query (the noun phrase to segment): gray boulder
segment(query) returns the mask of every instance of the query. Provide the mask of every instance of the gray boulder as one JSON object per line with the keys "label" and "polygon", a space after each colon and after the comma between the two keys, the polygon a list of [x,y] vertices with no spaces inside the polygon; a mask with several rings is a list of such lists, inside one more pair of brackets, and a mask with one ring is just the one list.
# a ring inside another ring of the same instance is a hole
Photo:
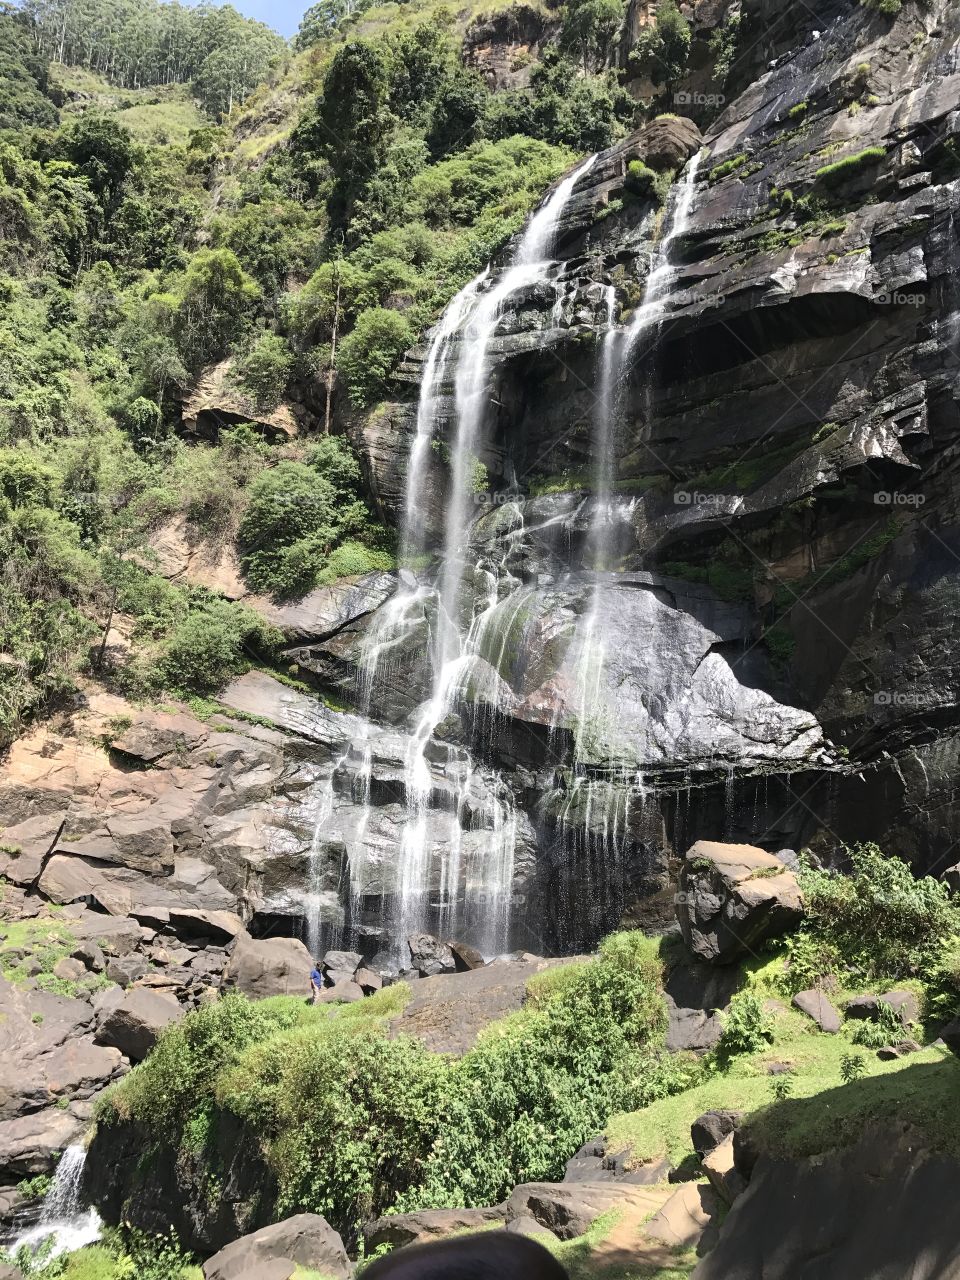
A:
{"label": "gray boulder", "polygon": [[149,963],[142,955],[130,954],[112,959],[107,963],[106,975],[112,981],[125,988],[130,986],[139,979],[145,976],[149,970]]}
{"label": "gray boulder", "polygon": [[268,1226],[232,1242],[202,1265],[206,1280],[286,1280],[297,1268],[317,1272],[331,1280],[346,1280],[352,1273],[352,1268],[339,1235],[321,1215],[305,1213]]}
{"label": "gray boulder", "polygon": [[530,1183],[516,1186],[502,1207],[508,1228],[515,1220],[532,1218],[562,1239],[572,1239],[585,1233],[596,1219],[610,1210],[623,1205],[638,1204],[649,1208],[649,1195],[640,1187],[615,1181],[583,1183]]}
{"label": "gray boulder", "polygon": [[457,968],[455,957],[450,947],[443,941],[427,933],[418,933],[409,935],[408,940],[412,966],[424,976],[433,976],[438,974],[455,972]]}
{"label": "gray boulder", "polygon": [[324,955],[322,963],[325,970],[344,972],[352,976],[360,966],[362,962],[362,956],[356,952],[330,950]]}
{"label": "gray boulder", "polygon": [[839,1013],[821,990],[813,988],[795,994],[792,1001],[793,1005],[812,1019],[823,1032],[830,1034],[836,1034],[841,1029],[841,1019]]}
{"label": "gray boulder", "polygon": [[454,941],[449,943],[449,948],[454,957],[454,961],[457,971],[471,971],[483,967],[485,963],[483,956],[478,950],[464,943]]}
{"label": "gray boulder", "polygon": [[694,1150],[701,1159],[717,1148],[728,1136],[736,1131],[744,1114],[739,1111],[719,1109],[705,1112],[691,1124],[691,1137]]}
{"label": "gray boulder", "polygon": [[906,1026],[919,1020],[919,1003],[914,993],[906,990],[895,990],[879,996],[870,994],[854,997],[847,1003],[845,1011],[847,1018],[857,1020],[879,1021],[881,1014],[881,1007],[886,1006],[894,1011],[902,1025]]}
{"label": "gray boulder", "polygon": [[386,1215],[373,1221],[364,1228],[364,1236],[367,1250],[371,1251],[385,1244],[395,1247],[421,1243],[464,1232],[481,1230],[490,1224],[504,1221],[504,1209],[498,1206],[493,1208],[445,1209]]}
{"label": "gray boulder", "polygon": [[728,964],[755,951],[761,943],[794,929],[803,917],[803,900],[795,875],[772,854],[752,846],[698,841],[688,850],[681,870],[680,889],[676,899],[677,916],[685,943],[696,956],[713,964]]}
{"label": "gray boulder", "polygon": [[172,995],[145,988],[128,990],[120,1001],[107,1010],[98,1020],[96,1038],[99,1043],[114,1046],[134,1062],[142,1061],[154,1046],[162,1030],[183,1016],[184,1011]]}
{"label": "gray boulder", "polygon": [[310,992],[310,973],[314,963],[309,952],[301,941],[291,938],[275,938],[256,940],[243,932],[237,938],[223,975],[222,985],[226,990],[235,989],[255,1000],[282,994],[308,996]]}

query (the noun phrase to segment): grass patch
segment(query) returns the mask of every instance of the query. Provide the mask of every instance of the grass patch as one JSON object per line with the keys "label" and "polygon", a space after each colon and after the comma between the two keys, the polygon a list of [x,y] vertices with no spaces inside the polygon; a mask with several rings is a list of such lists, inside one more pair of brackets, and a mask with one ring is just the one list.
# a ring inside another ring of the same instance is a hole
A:
{"label": "grass patch", "polygon": [[815,172],[815,180],[829,187],[839,186],[849,178],[878,163],[885,158],[886,152],[883,147],[874,146],[821,167]]}
{"label": "grass patch", "polygon": [[[817,1032],[805,1015],[788,1009],[775,1015],[773,1044],[757,1053],[732,1058],[725,1074],[718,1074],[684,1093],[657,1101],[642,1110],[614,1115],[605,1128],[612,1150],[630,1147],[637,1159],[650,1160],[666,1156],[676,1165],[691,1154],[690,1125],[706,1110],[719,1109],[766,1112],[774,1101],[773,1078],[765,1071],[769,1062],[791,1063],[792,1105],[806,1104],[797,1114],[797,1130],[813,1129],[815,1116],[834,1103],[833,1093],[843,1087],[841,1060],[852,1053],[852,1041],[846,1031],[833,1036]],[[873,1115],[874,1097],[886,1099],[886,1118],[899,1113],[895,1099],[913,1065],[944,1066],[940,1050],[927,1049],[906,1059],[883,1063],[869,1052],[864,1053],[865,1073],[862,1085],[880,1079],[876,1094],[866,1091],[871,1106],[848,1107],[849,1122],[835,1146],[856,1136],[854,1118],[860,1116],[860,1125]],[[758,967],[748,985],[769,990],[781,961]],[[937,1095],[941,1109],[948,1079],[954,1094],[960,1083],[960,1070],[948,1062]],[[937,1114],[932,1106],[928,1113],[918,1097],[908,1114],[919,1122]],[[774,1127],[772,1118],[765,1132],[774,1144]],[[827,1113],[816,1133],[829,1130]],[[776,1110],[778,1124],[785,1104],[778,1102]],[[796,1151],[802,1155],[801,1144],[798,1137]]]}
{"label": "grass patch", "polygon": [[[687,1280],[697,1262],[694,1250],[679,1250],[676,1255],[676,1263],[665,1268],[644,1263],[640,1254],[636,1263],[623,1266],[617,1264],[603,1265],[603,1255],[597,1252],[624,1217],[622,1209],[612,1209],[595,1220],[586,1233],[572,1240],[559,1241],[549,1233],[537,1237],[567,1270],[571,1280],[592,1280],[596,1277],[602,1277],[606,1280]],[[638,1237],[638,1249],[643,1241]]]}

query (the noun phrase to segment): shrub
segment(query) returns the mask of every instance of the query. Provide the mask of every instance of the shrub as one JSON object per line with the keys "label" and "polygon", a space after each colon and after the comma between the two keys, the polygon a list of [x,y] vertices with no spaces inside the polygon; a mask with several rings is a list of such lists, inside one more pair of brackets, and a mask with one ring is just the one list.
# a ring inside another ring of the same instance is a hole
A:
{"label": "shrub", "polygon": [[755,1053],[767,1047],[773,1041],[774,1027],[772,1015],[764,1008],[764,1001],[760,994],[747,990],[739,993],[734,996],[727,1011],[721,1015],[723,1028],[716,1054],[722,1063],[737,1055]]}
{"label": "shrub", "polygon": [[[493,1204],[519,1181],[559,1176],[566,1158],[617,1109],[639,1104],[660,1061],[657,1050],[666,1022],[656,944],[637,933],[607,938],[596,962],[576,966],[561,982],[539,985],[537,1005],[491,1025],[471,1051],[458,1061],[432,1053],[406,1036],[388,1039],[380,1020],[395,1006],[384,1001],[373,1019],[363,1016],[367,1002],[335,1014],[283,997],[252,1004],[236,994],[191,1014],[163,1034],[151,1056],[109,1092],[97,1109],[100,1124],[132,1119],[156,1142],[199,1150],[216,1108],[238,1115],[259,1139],[278,1183],[277,1214],[320,1211],[354,1244],[362,1219],[391,1207]],[[671,1063],[656,1084],[661,1097],[689,1082],[689,1063],[680,1071]]]}
{"label": "shrub", "polygon": [[886,16],[893,17],[897,16],[901,12],[902,6],[902,0],[860,0],[861,5],[866,8],[876,11]]}
{"label": "shrub", "polygon": [[903,1025],[896,1011],[888,1005],[881,1002],[877,1009],[877,1018],[858,1021],[853,1033],[853,1042],[857,1045],[874,1049],[896,1043],[904,1038],[905,1033]]}
{"label": "shrub", "polygon": [[388,378],[404,351],[412,345],[415,337],[414,331],[408,320],[398,312],[375,307],[361,313],[354,329],[342,342],[337,359],[337,368],[344,378],[351,402],[360,407],[373,403],[385,393]]}
{"label": "shrub", "polygon": [[271,411],[278,405],[284,394],[291,371],[293,357],[286,342],[275,334],[264,333],[239,363],[236,373],[237,380],[242,389],[250,396],[257,409],[261,411]]}
{"label": "shrub", "polygon": [[627,191],[631,194],[638,197],[647,198],[654,196],[656,192],[656,172],[639,160],[633,160],[629,163],[624,184]]}
{"label": "shrub", "polygon": [[806,916],[799,936],[815,939],[843,958],[844,965],[857,979],[868,981],[878,977],[893,979],[932,974],[941,958],[947,937],[958,931],[960,912],[951,901],[946,886],[929,877],[915,878],[908,864],[897,857],[885,855],[874,843],[847,849],[850,865],[849,874],[803,868],[799,875],[806,902]]}
{"label": "shrub", "polygon": [[157,670],[164,687],[183,691],[210,692],[218,690],[232,678],[248,670],[253,658],[270,658],[283,642],[282,634],[247,607],[211,596],[201,596],[175,628],[164,646]]}

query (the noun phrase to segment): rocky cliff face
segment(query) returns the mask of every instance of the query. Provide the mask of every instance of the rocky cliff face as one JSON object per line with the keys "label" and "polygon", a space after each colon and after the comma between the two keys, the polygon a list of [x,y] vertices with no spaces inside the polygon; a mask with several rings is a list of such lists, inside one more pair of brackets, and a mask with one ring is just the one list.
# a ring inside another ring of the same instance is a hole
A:
{"label": "rocky cliff face", "polygon": [[[750,840],[772,848],[810,843],[828,853],[845,840],[874,838],[936,872],[955,838],[956,681],[949,630],[957,573],[953,452],[956,433],[956,114],[960,21],[950,6],[906,4],[894,20],[853,3],[801,15],[788,6],[749,6],[748,29],[760,29],[774,63],[706,130],[689,213],[657,324],[647,325],[622,372],[613,424],[615,537],[599,592],[606,657],[584,708],[583,630],[598,579],[588,537],[596,509],[597,413],[605,298],[616,289],[615,325],[629,331],[664,216],[628,189],[631,158],[678,170],[699,141],[685,122],[660,121],[601,157],[577,185],[560,224],[560,273],[513,296],[497,328],[489,377],[490,410],[480,455],[491,484],[478,498],[468,559],[497,578],[501,613],[488,654],[444,730],[441,755],[469,746],[511,792],[536,854],[535,900],[551,922],[553,944],[582,945],[626,910],[652,918],[674,849],[704,835]],[[383,507],[397,516],[415,406],[401,401],[355,427]],[[402,728],[428,689],[428,609],[373,695],[376,715]],[[369,619],[297,654],[302,672],[350,698],[364,649]],[[437,530],[450,480],[438,449],[427,492]],[[587,881],[589,905],[573,921],[571,885]],[[414,352],[403,373],[415,389],[422,352]],[[757,56],[744,48],[739,71]]]}
{"label": "rocky cliff face", "polygon": [[[228,692],[227,702],[278,727],[194,726],[146,762],[114,732],[111,759],[81,778],[91,758],[71,740],[22,745],[0,803],[5,839],[31,853],[6,858],[8,878],[61,899],[93,898],[105,910],[236,910],[255,933],[273,929],[356,943],[368,959],[397,941],[398,854],[416,821],[430,924],[486,948],[577,951],[622,919],[656,924],[672,915],[671,860],[697,838],[741,839],[772,850],[809,843],[829,856],[842,841],[873,838],[933,871],[946,866],[958,826],[953,780],[959,748],[951,625],[957,586],[956,233],[960,17],[949,5],[907,3],[893,20],[853,2],[798,8],[770,0],[745,3],[730,84],[748,86],[701,134],[689,119],[658,118],[584,169],[559,217],[556,265],[507,299],[491,339],[459,609],[467,626],[483,621],[467,677],[425,739],[416,726],[433,688],[439,562],[417,567],[413,604],[385,659],[370,663],[399,579],[381,574],[270,615],[288,632],[297,671],[349,710],[333,710],[255,676]],[[381,510],[400,524],[427,345],[410,353],[400,373],[403,395],[350,427]],[[453,489],[454,389],[449,376],[437,405],[419,512],[438,553]],[[524,15],[516,30],[475,32],[477,54],[547,37]],[[636,159],[674,185],[664,207],[630,166]],[[708,33],[729,17],[724,6],[698,7],[698,30]],[[401,591],[413,592],[414,574],[401,570]]]}

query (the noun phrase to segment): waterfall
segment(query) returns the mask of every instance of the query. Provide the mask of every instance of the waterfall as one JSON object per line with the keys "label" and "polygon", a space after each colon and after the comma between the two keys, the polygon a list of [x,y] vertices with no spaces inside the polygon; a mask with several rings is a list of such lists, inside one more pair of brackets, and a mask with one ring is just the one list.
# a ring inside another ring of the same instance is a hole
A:
{"label": "waterfall", "polygon": [[[448,352],[454,333],[461,335],[453,366],[455,432],[451,443],[450,482],[445,515],[443,551],[432,645],[432,685],[412,735],[405,763],[406,817],[401,842],[397,880],[399,901],[394,942],[401,946],[408,933],[429,927],[432,873],[429,813],[432,773],[425,753],[441,720],[453,712],[484,634],[486,617],[497,607],[497,579],[487,581],[487,595],[478,614],[476,590],[463,600],[469,554],[469,533],[472,525],[476,452],[487,412],[491,346],[507,300],[523,288],[548,277],[560,218],[577,183],[596,160],[592,156],[566,177],[531,219],[505,272],[496,284],[482,292],[487,271],[457,295],[437,329],[428,356],[418,409],[415,450],[433,433],[441,382],[447,376]],[[491,952],[506,946],[509,934],[509,900],[513,872],[516,816],[509,801],[495,797],[489,817],[491,828],[481,851],[466,869],[467,896],[475,906],[482,900],[482,916],[473,932],[479,944]],[[449,898],[457,896],[463,855],[461,801],[449,816],[447,849],[440,866],[441,917],[453,934],[460,922]],[[418,485],[408,483],[408,505],[418,501]],[[418,514],[408,507],[404,526],[412,528]],[[476,914],[468,901],[463,915]]]}
{"label": "waterfall", "polygon": [[[603,699],[603,671],[606,658],[602,606],[607,572],[615,568],[616,528],[621,515],[614,493],[617,427],[620,421],[622,391],[641,335],[662,322],[665,298],[676,273],[672,251],[686,230],[693,201],[700,158],[699,153],[691,159],[666,213],[664,234],[652,257],[642,300],[626,330],[616,327],[616,290],[604,285],[605,328],[597,370],[598,391],[594,416],[594,488],[583,565],[593,576],[587,610],[579,625],[573,648],[572,682],[578,693],[573,749],[574,777],[565,794],[549,796],[545,808],[559,800],[558,828],[565,854],[575,869],[566,879],[581,886],[580,902],[565,907],[588,926],[588,935],[616,922],[616,882],[625,865],[624,850],[633,796],[638,799],[641,818],[645,796],[641,774],[593,775],[589,769],[613,712]],[[599,880],[593,873],[598,863],[604,868]]]}
{"label": "waterfall", "polygon": [[74,1144],[65,1149],[57,1166],[53,1180],[43,1203],[40,1217],[35,1226],[16,1237],[8,1247],[11,1254],[24,1247],[32,1251],[53,1238],[53,1245],[45,1256],[48,1260],[62,1254],[72,1252],[98,1240],[101,1233],[101,1221],[95,1208],[84,1208],[81,1199],[83,1172],[86,1159],[86,1148],[79,1144]]}

